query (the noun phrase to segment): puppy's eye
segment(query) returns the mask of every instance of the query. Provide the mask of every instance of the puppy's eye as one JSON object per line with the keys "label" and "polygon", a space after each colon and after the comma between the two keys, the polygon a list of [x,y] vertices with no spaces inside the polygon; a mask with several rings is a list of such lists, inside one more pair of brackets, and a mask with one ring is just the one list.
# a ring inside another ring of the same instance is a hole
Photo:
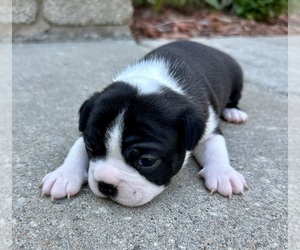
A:
{"label": "puppy's eye", "polygon": [[143,157],[138,160],[138,165],[144,167],[150,167],[154,165],[155,165],[155,162],[156,164],[158,160],[156,159]]}
{"label": "puppy's eye", "polygon": [[157,169],[160,165],[162,160],[151,156],[146,155],[148,156],[143,156],[138,159],[135,164],[136,168],[141,170],[142,171],[146,173],[149,173]]}

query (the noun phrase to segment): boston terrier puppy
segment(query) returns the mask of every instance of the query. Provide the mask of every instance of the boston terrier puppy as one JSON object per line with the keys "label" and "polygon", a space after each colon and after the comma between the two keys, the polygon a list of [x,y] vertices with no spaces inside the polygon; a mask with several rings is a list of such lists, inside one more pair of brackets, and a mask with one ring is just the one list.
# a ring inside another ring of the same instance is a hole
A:
{"label": "boston terrier puppy", "polygon": [[237,107],[243,86],[242,70],[235,60],[223,52],[201,44],[189,41],[176,41],[156,49],[121,71],[103,91],[94,93],[89,99],[84,102],[79,111],[79,128],[81,135],[75,142],[62,165],[42,179],[42,194],[51,196],[51,200],[75,195],[79,192],[83,183],[87,181],[92,191],[99,197],[108,197],[124,206],[140,206],[150,201],[165,189],[172,177],[178,173],[190,152],[202,167],[199,175],[204,178],[207,189],[212,193],[217,192],[224,196],[231,198],[233,194],[243,194],[247,184],[243,176],[231,167],[225,141],[219,127],[220,118],[232,123],[243,123],[248,115]]}

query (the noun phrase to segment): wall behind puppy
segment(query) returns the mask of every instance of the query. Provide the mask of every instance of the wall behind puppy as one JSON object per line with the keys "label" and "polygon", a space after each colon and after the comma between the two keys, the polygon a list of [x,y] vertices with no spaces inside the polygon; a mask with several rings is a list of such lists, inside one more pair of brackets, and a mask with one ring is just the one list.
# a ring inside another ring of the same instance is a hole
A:
{"label": "wall behind puppy", "polygon": [[107,37],[126,38],[131,38],[130,31],[128,24],[133,12],[133,7],[130,0],[74,0],[70,1],[62,0],[12,0],[12,16],[13,28],[12,33],[14,42],[39,41],[53,41],[70,39],[74,40],[93,39],[99,39]]}

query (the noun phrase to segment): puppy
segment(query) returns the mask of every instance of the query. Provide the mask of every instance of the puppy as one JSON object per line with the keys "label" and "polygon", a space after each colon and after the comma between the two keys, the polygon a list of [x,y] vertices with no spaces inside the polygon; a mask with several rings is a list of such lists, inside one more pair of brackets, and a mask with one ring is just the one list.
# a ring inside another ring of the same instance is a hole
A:
{"label": "puppy", "polygon": [[78,193],[83,183],[87,180],[92,191],[99,197],[108,197],[124,206],[140,206],[150,201],[162,192],[171,179],[181,168],[188,153],[192,152],[202,169],[198,174],[205,179],[205,185],[211,193],[217,192],[231,198],[232,194],[243,194],[244,187],[248,187],[243,176],[231,167],[224,138],[218,126],[221,117],[229,122],[240,123],[247,119],[246,113],[238,109],[237,105],[241,97],[243,82],[242,71],[238,64],[229,56],[220,51],[198,43],[187,41],[178,41],[163,46],[149,53],[142,59],[129,66],[114,78],[111,84],[101,92],[97,92],[84,102],[79,111],[79,129],[82,134],[72,147],[62,166],[45,176],[42,181],[42,195],[50,195],[52,199],[56,199],[73,196]]}

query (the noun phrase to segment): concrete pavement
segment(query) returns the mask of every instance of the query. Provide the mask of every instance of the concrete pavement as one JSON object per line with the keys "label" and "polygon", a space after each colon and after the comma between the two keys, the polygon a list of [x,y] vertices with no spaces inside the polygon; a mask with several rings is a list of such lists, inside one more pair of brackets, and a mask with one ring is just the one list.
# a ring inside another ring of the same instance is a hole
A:
{"label": "concrete pavement", "polygon": [[0,44],[0,114],[0,119],[1,123],[0,128],[0,163],[1,167],[0,176],[1,181],[0,186],[0,248],[7,249],[12,243],[12,229],[11,225],[12,215],[12,148],[12,55],[11,51],[12,47],[11,44]]}
{"label": "concrete pavement", "polygon": [[235,196],[230,200],[217,194],[209,195],[202,181],[197,178],[198,167],[193,159],[183,168],[164,192],[150,203],[138,208],[123,207],[109,200],[97,198],[86,185],[78,195],[69,200],[63,199],[51,203],[49,198],[41,198],[38,186],[42,176],[60,165],[78,134],[77,125],[77,112],[82,102],[92,93],[103,88],[118,71],[131,61],[139,58],[152,49],[167,41],[147,41],[137,44],[132,41],[106,41],[86,43],[21,44],[13,46],[13,249],[188,249],[287,249],[288,245],[288,196],[287,79],[287,37],[275,37],[273,38],[233,38],[201,39],[197,40],[218,48],[234,56],[242,65],[245,75],[245,89],[240,107],[249,113],[249,120],[245,124],[235,125],[222,122],[222,131],[226,138],[232,165],[246,177],[250,188],[243,196]]}
{"label": "concrete pavement", "polygon": [[289,163],[289,201],[288,205],[289,209],[289,249],[300,249],[300,202],[300,198],[299,194],[300,190],[300,163],[300,130],[299,126],[300,122],[300,115],[299,111],[300,103],[300,87],[299,83],[300,75],[299,69],[300,61],[300,36],[297,37],[290,37],[289,40],[289,98],[288,106],[289,120],[289,157],[288,155]]}

